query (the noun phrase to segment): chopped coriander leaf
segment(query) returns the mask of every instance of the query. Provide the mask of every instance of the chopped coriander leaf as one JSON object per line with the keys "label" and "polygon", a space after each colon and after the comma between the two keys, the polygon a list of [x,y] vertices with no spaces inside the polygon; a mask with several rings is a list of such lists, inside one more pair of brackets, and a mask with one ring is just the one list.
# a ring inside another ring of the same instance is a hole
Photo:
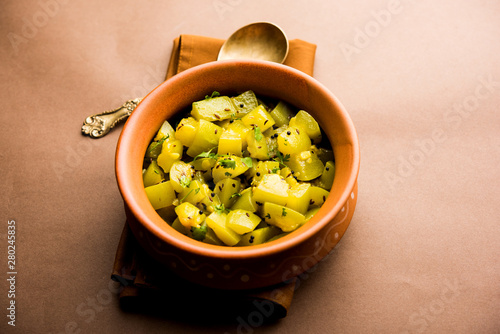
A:
{"label": "chopped coriander leaf", "polygon": [[229,210],[225,208],[224,204],[214,205],[215,213],[216,211],[219,215],[227,211],[229,211]]}
{"label": "chopped coriander leaf", "polygon": [[181,176],[180,180],[178,181],[180,181],[180,185],[185,188],[189,187],[191,183],[191,179],[186,176]]}
{"label": "chopped coriander leaf", "polygon": [[225,176],[231,177],[233,175],[231,173],[227,172],[225,172]]}
{"label": "chopped coriander leaf", "polygon": [[286,210],[284,207],[282,210],[282,216],[286,216],[287,214]]}
{"label": "chopped coriander leaf", "polygon": [[206,94],[205,99],[208,99],[220,96],[220,93],[216,91],[214,91],[211,95],[207,95]]}
{"label": "chopped coriander leaf", "polygon": [[250,168],[252,168],[253,164],[253,161],[251,157],[244,157],[246,158],[242,158],[241,160],[244,165]]}
{"label": "chopped coriander leaf", "polygon": [[217,158],[219,155],[215,153],[212,153],[212,150],[216,148],[213,148],[207,152],[203,152],[194,157],[193,161],[194,161],[199,158],[206,158],[217,159]]}
{"label": "chopped coriander leaf", "polygon": [[227,168],[234,169],[236,168],[236,161],[228,159],[229,160],[223,160],[219,161],[219,163],[223,168]]}
{"label": "chopped coriander leaf", "polygon": [[279,172],[278,171],[281,169],[278,167],[276,167],[272,169],[271,172],[271,173],[275,174]]}
{"label": "chopped coriander leaf", "polygon": [[193,227],[192,230],[191,229],[193,239],[200,241],[204,240],[207,232],[208,228],[205,222],[201,224],[200,227]]}
{"label": "chopped coriander leaf", "polygon": [[231,199],[235,197],[241,197],[242,196],[241,193],[235,193],[231,195],[230,198]]}
{"label": "chopped coriander leaf", "polygon": [[255,139],[256,141],[260,141],[263,137],[262,133],[259,127],[259,126],[256,125],[254,128],[254,133]]}

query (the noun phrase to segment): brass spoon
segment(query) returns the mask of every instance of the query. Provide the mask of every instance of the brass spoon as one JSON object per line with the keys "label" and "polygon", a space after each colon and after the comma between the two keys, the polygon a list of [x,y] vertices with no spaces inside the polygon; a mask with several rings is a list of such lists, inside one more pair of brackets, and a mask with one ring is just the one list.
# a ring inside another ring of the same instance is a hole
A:
{"label": "brass spoon", "polygon": [[[265,60],[279,63],[283,63],[287,56],[289,47],[288,40],[283,30],[279,27],[272,23],[266,22],[257,22],[245,26],[239,29],[228,38],[220,49],[217,60],[238,59],[246,59]],[[143,98],[136,98],[126,102],[119,108],[90,116],[85,119],[82,128],[82,133],[88,135],[93,138],[100,138],[107,134],[116,124],[127,119]]]}

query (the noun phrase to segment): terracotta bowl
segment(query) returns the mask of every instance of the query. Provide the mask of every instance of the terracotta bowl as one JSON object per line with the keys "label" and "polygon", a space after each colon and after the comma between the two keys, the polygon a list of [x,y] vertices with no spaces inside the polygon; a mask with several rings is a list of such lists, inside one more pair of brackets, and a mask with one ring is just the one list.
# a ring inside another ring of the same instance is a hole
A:
{"label": "terracotta bowl", "polygon": [[[153,90],[140,104],[132,114],[125,125],[118,143],[116,155],[116,173],[118,185],[124,201],[128,222],[137,240],[150,255],[178,275],[193,282],[214,288],[231,289],[246,289],[267,286],[286,281],[312,268],[333,249],[345,232],[353,215],[357,197],[357,179],[359,167],[359,149],[356,131],[346,110],[332,93],[312,77],[290,67],[265,61],[218,61],[195,67],[176,75]],[[332,145],[336,162],[336,171],[334,183],[325,203],[316,215],[303,226],[287,236],[265,244],[246,247],[228,247],[205,244],[180,234],[161,219],[147,199],[142,180],[142,162],[148,145],[163,122],[189,107],[193,101],[199,100],[215,91],[229,95],[249,89],[253,90],[256,94],[281,99],[296,107],[307,111],[314,116],[326,134]]]}

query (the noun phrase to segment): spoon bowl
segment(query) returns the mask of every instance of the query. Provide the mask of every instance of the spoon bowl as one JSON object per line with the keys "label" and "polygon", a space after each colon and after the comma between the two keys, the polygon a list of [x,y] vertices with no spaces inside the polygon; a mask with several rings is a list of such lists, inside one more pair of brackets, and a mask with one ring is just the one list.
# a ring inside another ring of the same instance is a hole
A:
{"label": "spoon bowl", "polygon": [[278,63],[283,63],[287,57],[289,46],[287,37],[283,30],[275,24],[267,22],[257,22],[242,27],[232,34],[226,41],[221,48],[217,60],[240,59],[266,60]]}

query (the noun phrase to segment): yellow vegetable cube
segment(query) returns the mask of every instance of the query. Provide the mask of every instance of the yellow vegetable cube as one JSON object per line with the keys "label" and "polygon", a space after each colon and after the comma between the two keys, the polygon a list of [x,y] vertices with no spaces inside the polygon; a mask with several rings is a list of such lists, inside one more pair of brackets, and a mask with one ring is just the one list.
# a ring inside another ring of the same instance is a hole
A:
{"label": "yellow vegetable cube", "polygon": [[233,155],[225,156],[218,158],[212,170],[212,175],[215,183],[216,183],[223,179],[228,178],[234,178],[242,174],[249,169],[252,163],[250,158],[243,158]]}
{"label": "yellow vegetable cube", "polygon": [[274,203],[266,202],[263,207],[263,212],[264,218],[267,223],[275,226],[280,228],[284,232],[289,232],[293,231],[303,224],[305,223],[305,216],[298,212],[292,209]]}
{"label": "yellow vegetable cube", "polygon": [[199,227],[202,222],[206,219],[206,215],[199,208],[192,204],[188,202],[184,202],[179,205],[175,208],[175,211],[181,224],[188,229],[192,227]]}
{"label": "yellow vegetable cube", "polygon": [[215,184],[214,193],[217,194],[221,202],[226,208],[231,207],[236,200],[235,194],[239,194],[240,189],[241,185],[241,181],[237,178],[227,178],[221,180]]}
{"label": "yellow vegetable cube", "polygon": [[281,132],[278,138],[278,150],[284,154],[292,154],[299,153],[303,151],[309,150],[311,146],[311,141],[306,132],[299,128],[289,126],[286,131]]}
{"label": "yellow vegetable cube", "polygon": [[253,127],[259,127],[262,132],[263,132],[272,127],[275,123],[273,118],[267,111],[263,105],[260,105],[254,109],[243,117],[242,121],[246,126]]}
{"label": "yellow vegetable cube", "polygon": [[258,228],[254,230],[243,235],[240,241],[237,246],[248,246],[261,244],[266,242],[280,233],[280,229],[274,226],[266,226],[268,227]]}
{"label": "yellow vegetable cube", "polygon": [[195,175],[195,171],[192,165],[191,165],[179,160],[174,162],[173,163],[169,173],[170,175],[170,180],[175,191],[179,193],[183,191],[184,188],[188,188],[191,182]]}
{"label": "yellow vegetable cube", "polygon": [[249,131],[246,136],[247,147],[250,157],[261,160],[265,160],[269,158],[266,137],[260,133],[258,126],[253,131]]}
{"label": "yellow vegetable cube", "polygon": [[166,140],[170,140],[175,138],[175,131],[168,121],[164,121],[161,127],[157,133],[154,139],[154,141]]}
{"label": "yellow vegetable cube", "polygon": [[208,226],[213,230],[216,235],[225,245],[232,246],[236,245],[241,239],[241,235],[240,235],[228,227],[226,222],[227,220],[227,213],[221,213],[213,212],[206,218],[206,222]]}
{"label": "yellow vegetable cube", "polygon": [[154,209],[156,210],[170,206],[176,198],[176,195],[170,181],[166,181],[158,184],[147,187],[145,189],[146,194]]}
{"label": "yellow vegetable cube", "polygon": [[191,113],[193,117],[199,120],[204,119],[202,120],[213,122],[231,118],[231,115],[236,114],[237,110],[234,105],[230,97],[226,96],[217,96],[219,97],[210,98],[192,103],[192,109]]}
{"label": "yellow vegetable cube", "polygon": [[333,184],[335,172],[335,165],[333,161],[327,161],[324,168],[323,172],[320,177],[316,180],[315,179],[314,185],[322,188],[326,190],[330,190]]}
{"label": "yellow vegetable cube", "polygon": [[253,193],[251,189],[252,188],[247,188],[241,192],[241,196],[237,197],[235,202],[234,203],[231,207],[232,210],[240,209],[252,212],[256,212],[258,207],[257,204],[253,198]]}
{"label": "yellow vegetable cube", "polygon": [[182,156],[183,152],[183,147],[182,143],[178,140],[172,140],[166,141],[162,144],[162,150],[157,159],[158,165],[162,168],[165,173],[169,173],[173,163],[180,160]]}
{"label": "yellow vegetable cube", "polygon": [[321,131],[319,126],[315,119],[308,113],[304,110],[300,110],[295,116],[290,119],[289,125],[295,127],[301,128],[302,130],[306,132],[310,139],[317,143],[321,141]]}
{"label": "yellow vegetable cube", "polygon": [[242,144],[243,142],[241,136],[237,133],[230,130],[225,130],[222,134],[219,139],[218,150],[218,155],[232,154],[240,156],[242,155]]}
{"label": "yellow vegetable cube", "polygon": [[237,112],[236,116],[242,115],[247,113],[251,111],[258,106],[258,100],[254,92],[250,90],[232,98],[233,103],[235,106],[237,110]]}
{"label": "yellow vegetable cube", "polygon": [[239,209],[230,211],[227,217],[227,226],[237,233],[241,235],[249,232],[254,230],[257,225],[261,222],[261,218],[255,214],[249,211]]}
{"label": "yellow vegetable cube", "polygon": [[303,214],[305,214],[308,209],[309,205],[310,197],[310,189],[311,185],[308,183],[298,183],[291,187],[288,191],[288,200],[285,206]]}
{"label": "yellow vegetable cube", "polygon": [[176,129],[175,134],[175,138],[179,140],[183,146],[190,147],[193,141],[198,130],[198,121],[192,117],[188,117],[182,119],[179,123]]}
{"label": "yellow vegetable cube", "polygon": [[164,179],[164,173],[161,168],[160,169],[157,163],[157,162],[153,160],[147,168],[145,172],[143,174],[143,178],[144,186],[146,187],[154,185],[159,183],[163,181]]}
{"label": "yellow vegetable cube", "polygon": [[262,179],[257,186],[253,187],[253,199],[257,202],[263,203],[266,202],[270,202],[282,205],[285,205],[288,200],[288,183],[278,174],[266,174]]}
{"label": "yellow vegetable cube", "polygon": [[326,190],[320,187],[315,186],[311,186],[310,189],[310,203],[309,201],[310,208],[319,207],[321,207],[325,201],[329,194],[330,193]]}
{"label": "yellow vegetable cube", "polygon": [[213,148],[217,147],[220,137],[223,131],[223,129],[217,125],[211,122],[202,119],[199,120],[198,129],[191,145],[186,153],[191,157],[194,157],[203,152],[208,152]]}
{"label": "yellow vegetable cube", "polygon": [[291,154],[286,164],[294,172],[294,176],[300,181],[309,181],[314,179],[318,177],[323,173],[324,165],[317,155],[312,152],[314,151],[305,151],[295,154]]}

